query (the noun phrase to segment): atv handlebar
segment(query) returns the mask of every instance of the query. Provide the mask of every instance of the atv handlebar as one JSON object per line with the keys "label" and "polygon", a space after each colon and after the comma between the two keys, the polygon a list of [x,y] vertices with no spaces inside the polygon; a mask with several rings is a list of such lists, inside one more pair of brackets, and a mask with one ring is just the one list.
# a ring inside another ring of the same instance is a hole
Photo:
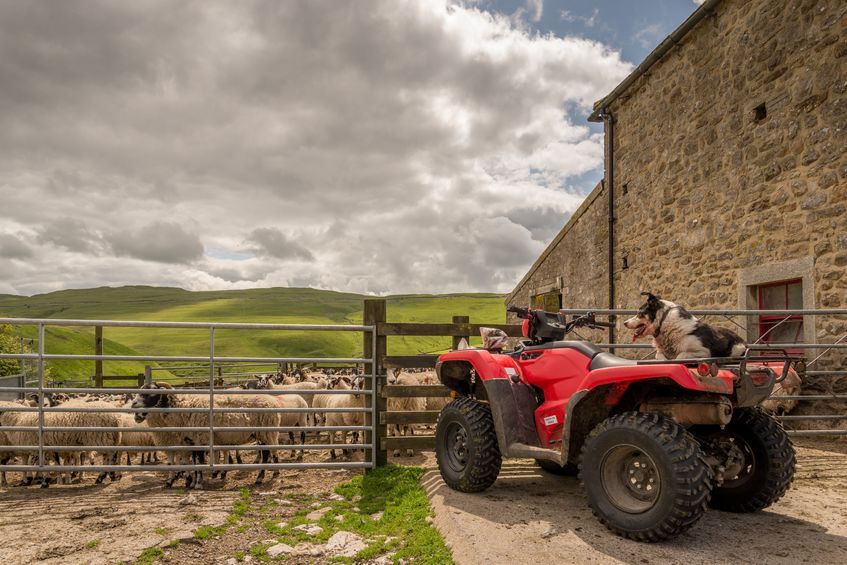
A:
{"label": "atv handlebar", "polygon": [[518,318],[523,319],[530,319],[530,312],[529,308],[514,306],[510,306],[512,307],[507,308],[507,312],[516,313]]}
{"label": "atv handlebar", "polygon": [[[537,309],[515,306],[509,306],[506,311],[516,314],[518,318],[530,320],[530,333],[529,337],[535,341],[546,341],[561,339],[576,328],[583,327],[595,329],[616,327],[614,323],[596,321],[594,312],[589,312],[580,316],[576,316],[568,322],[566,315],[560,312],[554,313]],[[537,335],[538,329],[535,325],[540,325],[545,329],[540,332],[548,335]]]}

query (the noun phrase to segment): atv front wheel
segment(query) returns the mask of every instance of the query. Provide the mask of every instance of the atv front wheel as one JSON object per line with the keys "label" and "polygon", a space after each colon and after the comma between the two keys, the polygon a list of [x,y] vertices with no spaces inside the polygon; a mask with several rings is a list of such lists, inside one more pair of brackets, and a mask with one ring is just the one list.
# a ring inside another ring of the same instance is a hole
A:
{"label": "atv front wheel", "polygon": [[577,466],[569,463],[564,465],[560,465],[552,461],[539,459],[535,459],[536,462],[541,469],[550,474],[562,476],[576,476],[578,472]]}
{"label": "atv front wheel", "polygon": [[615,534],[638,541],[655,542],[679,535],[695,524],[706,510],[712,484],[710,467],[705,463],[699,444],[686,430],[671,419],[652,413],[629,412],[610,417],[595,428],[584,443],[579,467],[580,478],[595,516]]}
{"label": "atv front wheel", "polygon": [[784,495],[792,482],[795,468],[795,451],[788,435],[776,420],[759,408],[737,409],[732,420],[725,428],[710,435],[707,439],[727,453],[728,459],[723,484],[714,488],[710,505],[716,509],[741,513],[758,511],[771,505]]}
{"label": "atv front wheel", "polygon": [[491,411],[489,406],[468,398],[461,397],[454,400],[444,407],[439,415],[436,427],[436,457],[443,480],[450,488],[463,492],[479,492],[485,490],[494,483],[499,473],[502,461]]}

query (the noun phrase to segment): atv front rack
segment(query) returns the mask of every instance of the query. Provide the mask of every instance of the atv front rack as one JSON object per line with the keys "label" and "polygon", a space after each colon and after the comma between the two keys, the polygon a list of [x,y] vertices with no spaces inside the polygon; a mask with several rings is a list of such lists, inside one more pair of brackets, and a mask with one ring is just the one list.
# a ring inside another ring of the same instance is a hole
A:
{"label": "atv front rack", "polygon": [[[736,394],[738,398],[739,406],[754,406],[770,395],[774,385],[781,382],[787,377],[789,371],[793,365],[798,371],[804,370],[804,362],[802,358],[789,356],[786,350],[754,345],[748,347],[742,356],[713,358],[680,359],[666,360],[641,360],[636,363],[642,365],[681,364],[687,367],[697,367],[703,364],[709,365],[711,373],[716,374],[718,369],[724,369],[733,372],[736,376]],[[782,362],[782,369],[779,377],[767,363]],[[763,374],[767,376],[765,382],[757,382],[753,374]],[[751,354],[751,353],[768,351],[772,354]],[[751,363],[755,364],[752,370],[747,365]]]}

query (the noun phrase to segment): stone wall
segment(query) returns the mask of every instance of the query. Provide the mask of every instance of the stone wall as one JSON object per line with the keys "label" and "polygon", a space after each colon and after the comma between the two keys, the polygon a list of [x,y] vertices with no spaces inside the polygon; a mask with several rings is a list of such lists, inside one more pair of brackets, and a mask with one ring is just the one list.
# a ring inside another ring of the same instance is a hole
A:
{"label": "stone wall", "polygon": [[[803,278],[805,308],[847,308],[847,4],[841,0],[797,1],[725,0],[608,108],[615,117],[614,155],[616,202],[615,269],[617,308],[635,308],[640,302],[639,291],[649,290],[692,308],[755,308],[748,284],[761,272],[772,271],[775,280]],[[608,197],[602,190],[577,222],[510,298],[510,303],[525,304],[532,288],[558,273],[564,277],[565,306],[607,306],[605,217]],[[832,341],[847,332],[847,317],[807,320],[807,340]],[[845,384],[829,378],[810,383],[816,389],[843,390]],[[845,366],[845,359],[830,355],[817,368]],[[573,259],[578,251],[597,260],[596,264]]]}

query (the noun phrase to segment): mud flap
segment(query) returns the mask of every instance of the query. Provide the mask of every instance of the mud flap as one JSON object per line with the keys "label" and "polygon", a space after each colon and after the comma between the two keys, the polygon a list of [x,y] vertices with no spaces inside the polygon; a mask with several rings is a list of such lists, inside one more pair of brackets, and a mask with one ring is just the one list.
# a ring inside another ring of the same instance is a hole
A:
{"label": "mud flap", "polygon": [[523,444],[536,447],[540,447],[534,416],[538,403],[534,390],[522,382],[514,383],[509,379],[489,379],[483,381],[491,408],[497,434],[500,451],[504,457],[510,456],[510,446],[514,444]]}

